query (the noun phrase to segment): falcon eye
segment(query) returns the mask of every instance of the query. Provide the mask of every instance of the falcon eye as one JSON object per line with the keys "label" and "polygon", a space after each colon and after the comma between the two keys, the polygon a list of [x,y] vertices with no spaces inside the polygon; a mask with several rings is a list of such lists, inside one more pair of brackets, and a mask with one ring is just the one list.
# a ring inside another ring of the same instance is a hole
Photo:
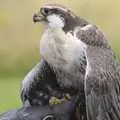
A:
{"label": "falcon eye", "polygon": [[48,15],[50,12],[51,11],[47,8],[41,8],[40,11],[42,15]]}

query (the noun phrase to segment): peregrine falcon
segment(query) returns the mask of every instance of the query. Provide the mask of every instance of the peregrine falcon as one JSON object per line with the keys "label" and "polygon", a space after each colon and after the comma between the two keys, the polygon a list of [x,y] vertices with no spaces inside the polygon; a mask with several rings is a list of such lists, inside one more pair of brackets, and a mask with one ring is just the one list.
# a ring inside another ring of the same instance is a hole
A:
{"label": "peregrine falcon", "polygon": [[22,84],[22,91],[21,96],[24,104],[29,103],[32,105],[41,105],[48,104],[52,95],[58,98],[62,98],[65,94],[69,93],[71,97],[79,93],[80,96],[79,105],[81,117],[80,120],[120,120],[120,81],[119,83],[120,76],[118,71],[117,64],[110,46],[106,38],[103,33],[96,26],[91,24],[85,20],[77,16],[71,11],[64,7],[60,5],[53,4],[49,4],[42,7],[39,12],[34,15],[33,19],[35,23],[43,23],[45,26],[43,34],[40,41],[40,53],[42,58],[40,63],[32,69],[25,78]]}
{"label": "peregrine falcon", "polygon": [[76,30],[77,30],[79,26],[80,28],[84,27],[90,23],[87,21],[77,16],[71,11],[64,7],[60,5],[54,4],[48,4],[42,7],[41,7],[39,12],[35,14],[34,13],[33,19],[35,23],[43,23],[45,27],[44,26],[44,31],[40,41],[40,50],[41,60],[28,74],[25,78],[22,83],[21,97],[24,104],[28,103],[32,105],[41,105],[48,104],[51,97],[52,96],[54,96],[58,98],[61,98],[65,96],[69,93],[71,97],[72,96],[76,95],[79,91],[80,98],[81,98],[79,106],[80,106],[82,116],[85,116],[86,111],[85,108],[85,102],[84,83],[84,79],[86,64],[86,58],[84,52],[86,48],[86,44],[85,46],[76,36]]}

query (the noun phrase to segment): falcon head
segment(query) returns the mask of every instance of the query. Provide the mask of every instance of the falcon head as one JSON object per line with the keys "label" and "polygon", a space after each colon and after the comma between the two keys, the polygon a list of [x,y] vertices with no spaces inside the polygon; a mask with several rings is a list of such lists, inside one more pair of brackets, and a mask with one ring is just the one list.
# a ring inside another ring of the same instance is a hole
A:
{"label": "falcon head", "polygon": [[82,19],[80,21],[80,18],[76,16],[73,12],[64,7],[60,5],[53,4],[50,4],[46,5],[42,7],[41,7],[39,12],[34,14],[33,19],[33,20],[36,24],[36,22],[40,23],[39,22],[44,24],[51,28],[61,28],[65,30],[65,31],[72,30],[78,25],[82,25],[80,26],[84,25],[82,26],[86,25],[87,22],[86,21]]}

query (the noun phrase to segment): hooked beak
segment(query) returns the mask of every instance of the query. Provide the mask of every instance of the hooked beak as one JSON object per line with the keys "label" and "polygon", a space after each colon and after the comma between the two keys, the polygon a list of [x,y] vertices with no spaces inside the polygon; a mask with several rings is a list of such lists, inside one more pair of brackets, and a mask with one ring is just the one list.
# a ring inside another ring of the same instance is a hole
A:
{"label": "hooked beak", "polygon": [[39,13],[35,13],[33,16],[33,21],[34,23],[39,22],[45,21],[45,16]]}

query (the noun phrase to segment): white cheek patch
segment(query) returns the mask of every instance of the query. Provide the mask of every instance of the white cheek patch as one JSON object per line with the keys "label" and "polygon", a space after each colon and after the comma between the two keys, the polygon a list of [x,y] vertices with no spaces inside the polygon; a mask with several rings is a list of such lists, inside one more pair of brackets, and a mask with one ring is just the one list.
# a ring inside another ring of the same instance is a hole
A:
{"label": "white cheek patch", "polygon": [[64,22],[60,16],[59,15],[51,14],[53,15],[49,15],[47,18],[47,19],[49,23],[48,24],[50,28],[63,28],[65,23]]}

